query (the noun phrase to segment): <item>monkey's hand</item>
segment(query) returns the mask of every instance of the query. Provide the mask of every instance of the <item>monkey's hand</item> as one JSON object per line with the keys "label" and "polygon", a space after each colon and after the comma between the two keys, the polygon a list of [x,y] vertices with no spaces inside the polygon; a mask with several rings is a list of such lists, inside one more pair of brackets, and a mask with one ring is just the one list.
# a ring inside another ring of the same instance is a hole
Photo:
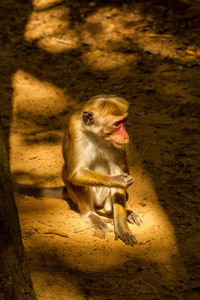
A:
{"label": "monkey's hand", "polygon": [[135,237],[132,233],[128,228],[125,229],[120,226],[116,226],[115,229],[115,240],[119,239],[118,238],[122,240],[126,245],[129,245],[133,247],[133,246],[137,244],[137,241]]}
{"label": "monkey's hand", "polygon": [[112,176],[113,184],[113,186],[118,187],[125,189],[129,187],[134,181],[133,177],[126,173],[123,173],[119,175]]}

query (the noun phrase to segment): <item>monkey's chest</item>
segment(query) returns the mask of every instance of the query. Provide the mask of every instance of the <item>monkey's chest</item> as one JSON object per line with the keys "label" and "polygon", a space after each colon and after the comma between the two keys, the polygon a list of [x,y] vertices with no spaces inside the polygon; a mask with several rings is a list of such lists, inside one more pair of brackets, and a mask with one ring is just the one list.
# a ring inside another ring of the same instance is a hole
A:
{"label": "monkey's chest", "polygon": [[108,157],[98,156],[100,157],[96,157],[91,163],[89,168],[92,170],[101,174],[110,175],[118,175],[124,172],[124,164],[123,164],[121,159],[117,159],[115,162],[112,157]]}
{"label": "monkey's chest", "polygon": [[93,161],[91,164],[90,169],[96,172],[103,174],[110,174],[110,166],[109,162],[105,159],[100,159]]}
{"label": "monkey's chest", "polygon": [[[95,207],[100,209],[103,208],[105,212],[111,212],[112,210],[112,198],[113,188],[107,187],[90,187],[90,194]],[[117,175],[122,173],[123,171],[120,164],[118,164],[114,163],[112,159],[107,159],[100,157],[98,159],[94,160],[91,164],[90,169],[100,174],[112,176]]]}

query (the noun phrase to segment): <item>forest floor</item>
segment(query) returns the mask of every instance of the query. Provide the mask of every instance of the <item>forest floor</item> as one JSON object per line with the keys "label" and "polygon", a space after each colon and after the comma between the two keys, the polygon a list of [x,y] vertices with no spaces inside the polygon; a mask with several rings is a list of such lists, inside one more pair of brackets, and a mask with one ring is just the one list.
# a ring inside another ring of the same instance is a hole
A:
{"label": "forest floor", "polygon": [[128,247],[121,240],[115,241],[113,232],[106,234],[105,239],[96,236],[94,230],[82,221],[78,213],[70,209],[68,202],[60,199],[40,198],[15,193],[19,213],[24,245],[29,259],[31,273],[35,290],[39,300],[96,299],[200,299],[200,208],[199,204],[200,182],[200,163],[199,154],[200,144],[198,123],[200,114],[200,1],[190,1],[151,0],[143,1],[90,1],[48,0],[20,1],[8,0],[0,3],[1,35],[3,43],[0,54],[2,104],[1,105],[4,127],[7,133],[10,125],[10,160],[12,176],[19,183],[42,187],[54,187],[62,185],[61,172],[63,161],[61,147],[67,116],[82,102],[97,94],[108,93],[119,95],[127,99],[130,104],[128,132],[131,140],[131,170],[136,181],[129,189],[128,208],[133,209],[139,213],[143,222],[141,226],[129,225],[139,243],[134,247]]}

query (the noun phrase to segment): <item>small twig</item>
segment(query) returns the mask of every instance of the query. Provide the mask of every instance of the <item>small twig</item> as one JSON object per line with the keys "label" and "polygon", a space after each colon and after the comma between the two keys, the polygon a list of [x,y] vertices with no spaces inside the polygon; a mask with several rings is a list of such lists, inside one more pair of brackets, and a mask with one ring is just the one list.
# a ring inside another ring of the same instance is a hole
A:
{"label": "small twig", "polygon": [[77,233],[86,231],[93,228],[89,227],[88,228],[81,230],[74,231],[74,233]]}
{"label": "small twig", "polygon": [[157,291],[156,287],[145,281],[146,282],[142,282],[154,290],[154,292],[158,292]]}
{"label": "small twig", "polygon": [[42,234],[46,234],[57,235],[62,237],[69,238],[69,236],[63,232],[54,230],[52,231],[43,232]]}
{"label": "small twig", "polygon": [[10,93],[5,91],[2,89],[1,90],[1,91],[4,95],[9,96],[10,96]]}
{"label": "small twig", "polygon": [[154,239],[150,240],[148,240],[145,242],[136,243],[139,245],[143,245],[148,243],[152,243],[150,242]]}
{"label": "small twig", "polygon": [[165,38],[169,38],[174,37],[172,35],[168,34],[162,34],[150,33],[149,36],[152,37],[158,37]]}
{"label": "small twig", "polygon": [[68,45],[73,44],[73,42],[69,40],[68,41],[66,40],[61,39],[54,37],[48,37],[51,38],[60,43],[67,44]]}
{"label": "small twig", "polygon": [[37,228],[33,227],[33,228],[36,233],[40,234],[39,230]]}

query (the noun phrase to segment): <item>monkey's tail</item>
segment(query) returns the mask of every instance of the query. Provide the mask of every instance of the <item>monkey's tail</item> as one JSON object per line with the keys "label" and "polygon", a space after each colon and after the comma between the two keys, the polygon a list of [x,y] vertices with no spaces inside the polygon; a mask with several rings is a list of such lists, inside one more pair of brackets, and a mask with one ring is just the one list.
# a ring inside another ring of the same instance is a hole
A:
{"label": "monkey's tail", "polygon": [[68,197],[67,192],[65,186],[61,186],[52,188],[46,188],[38,187],[31,185],[25,185],[14,182],[13,185],[13,191],[35,197],[47,197],[52,198],[65,199]]}

